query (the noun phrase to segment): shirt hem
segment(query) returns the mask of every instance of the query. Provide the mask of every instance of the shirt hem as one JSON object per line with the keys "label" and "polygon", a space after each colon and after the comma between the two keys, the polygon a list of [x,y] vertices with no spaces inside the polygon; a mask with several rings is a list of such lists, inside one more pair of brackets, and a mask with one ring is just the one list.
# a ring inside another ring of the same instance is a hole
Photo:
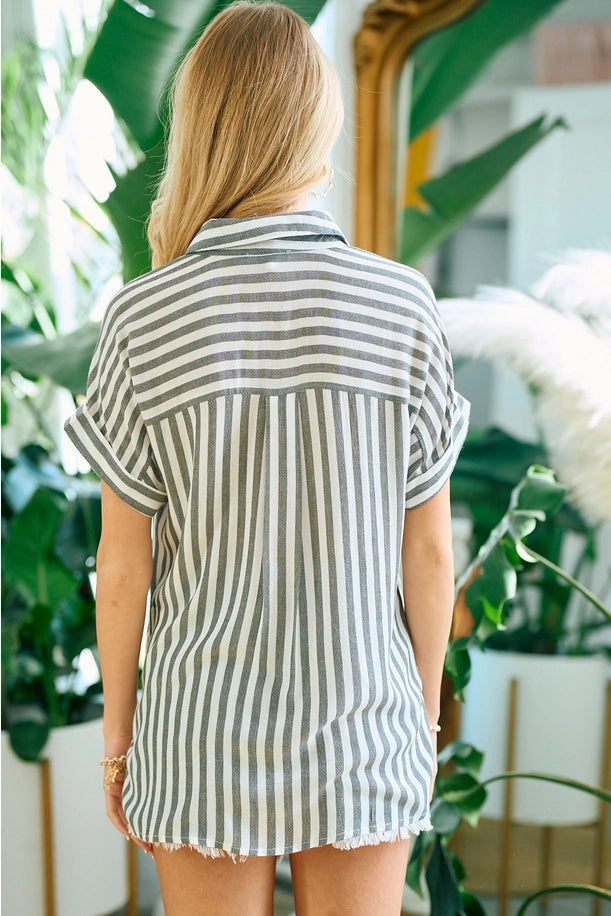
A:
{"label": "shirt hem", "polygon": [[279,857],[327,845],[344,851],[408,838],[433,829],[429,816],[401,826],[386,827],[381,830],[372,830],[365,833],[360,833],[347,837],[339,835],[334,838],[326,837],[314,843],[270,848],[264,850],[251,848],[246,851],[242,848],[228,847],[218,843],[195,843],[189,840],[163,839],[151,839],[133,834],[143,841],[168,851],[174,851],[184,848],[192,849],[207,858],[218,858],[229,857],[235,862],[243,862],[250,857],[274,856]]}

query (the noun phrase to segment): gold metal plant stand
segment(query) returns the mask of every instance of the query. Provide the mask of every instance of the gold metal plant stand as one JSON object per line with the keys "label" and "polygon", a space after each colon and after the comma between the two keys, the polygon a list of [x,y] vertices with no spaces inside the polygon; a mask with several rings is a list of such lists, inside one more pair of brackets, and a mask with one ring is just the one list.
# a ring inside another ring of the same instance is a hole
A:
{"label": "gold metal plant stand", "polygon": [[[603,887],[607,838],[607,810],[605,801],[599,800],[599,815],[597,829],[597,855],[595,877],[596,884]],[[607,790],[611,788],[611,681],[607,685],[606,708],[606,718],[603,757],[601,776],[601,786]],[[601,898],[595,898],[594,907],[594,916],[602,916],[602,902]]]}
{"label": "gold metal plant stand", "polygon": [[50,761],[46,759],[42,761],[40,769],[41,777],[42,814],[43,822],[44,881],[45,891],[45,916],[56,916],[55,897],[54,856],[52,800],[51,795]]}
{"label": "gold metal plant stand", "polygon": [[[514,779],[507,779],[505,783],[501,843],[501,871],[499,887],[500,916],[508,916],[509,912],[511,881],[510,867],[512,859]],[[507,730],[507,738],[505,768],[506,772],[515,771],[518,692],[518,681],[514,677],[510,682]],[[594,885],[603,886],[607,839],[607,814],[605,801],[600,800],[598,817],[592,826],[597,830],[597,854],[594,866]],[[600,786],[608,790],[610,784],[611,758],[611,681],[607,686],[606,700],[604,749],[600,777]],[[543,837],[541,857],[541,887],[550,887],[551,874],[553,827],[547,824],[543,829]],[[602,916],[601,899],[595,898],[593,916]],[[540,900],[543,911],[547,908],[547,901],[545,897]]]}

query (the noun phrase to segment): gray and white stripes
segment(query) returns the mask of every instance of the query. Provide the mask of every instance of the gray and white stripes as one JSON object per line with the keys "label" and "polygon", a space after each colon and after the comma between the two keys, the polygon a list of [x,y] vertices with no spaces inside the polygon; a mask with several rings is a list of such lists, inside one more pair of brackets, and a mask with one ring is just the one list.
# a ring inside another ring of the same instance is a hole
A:
{"label": "gray and white stripes", "polygon": [[142,695],[136,714],[123,806],[134,834],[149,841],[207,846],[242,855],[278,854],[375,833],[427,829],[431,749],[418,674],[405,623],[400,592],[400,552],[404,510],[430,498],[448,478],[466,431],[467,405],[453,390],[450,360],[428,283],[417,272],[350,247],[328,215],[313,212],[242,220],[214,220],[204,225],[184,257],[127,285],[109,307],[92,364],[86,402],[68,422],[67,431],[98,473],[134,508],[154,516],[155,568]]}

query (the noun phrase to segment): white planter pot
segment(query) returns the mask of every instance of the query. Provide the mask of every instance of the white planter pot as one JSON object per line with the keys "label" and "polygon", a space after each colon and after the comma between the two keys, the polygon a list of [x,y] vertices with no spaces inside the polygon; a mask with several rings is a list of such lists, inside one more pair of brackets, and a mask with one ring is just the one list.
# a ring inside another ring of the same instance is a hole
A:
{"label": "white planter pot", "polygon": [[[472,676],[466,689],[460,738],[484,751],[483,779],[506,771],[510,681],[515,677],[518,682],[514,770],[544,772],[598,785],[601,777],[605,719],[605,698],[608,673],[606,661],[599,657],[570,657],[535,655],[488,650],[471,652]],[[598,819],[598,800],[579,791],[534,780],[515,779],[512,818],[513,822],[565,826],[592,823]],[[505,781],[488,786],[488,799],[482,811],[485,817],[498,818],[503,817]]]}
{"label": "white planter pot", "polygon": [[[101,916],[122,907],[127,902],[127,843],[106,817],[102,786],[102,772],[98,763],[103,751],[101,720],[53,730],[44,752],[50,763],[50,771],[56,916]],[[41,778],[41,766],[35,763],[24,763],[12,752],[6,732],[2,735],[2,911],[13,916],[45,916],[44,853]]]}

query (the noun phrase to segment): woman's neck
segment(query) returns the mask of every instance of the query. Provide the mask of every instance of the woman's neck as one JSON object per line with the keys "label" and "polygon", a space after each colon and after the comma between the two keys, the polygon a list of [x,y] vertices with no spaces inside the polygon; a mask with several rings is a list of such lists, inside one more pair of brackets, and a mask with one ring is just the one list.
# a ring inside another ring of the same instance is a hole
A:
{"label": "woman's neck", "polygon": [[304,192],[300,197],[285,207],[273,212],[276,214],[302,212],[310,209],[309,198],[309,192]]}

